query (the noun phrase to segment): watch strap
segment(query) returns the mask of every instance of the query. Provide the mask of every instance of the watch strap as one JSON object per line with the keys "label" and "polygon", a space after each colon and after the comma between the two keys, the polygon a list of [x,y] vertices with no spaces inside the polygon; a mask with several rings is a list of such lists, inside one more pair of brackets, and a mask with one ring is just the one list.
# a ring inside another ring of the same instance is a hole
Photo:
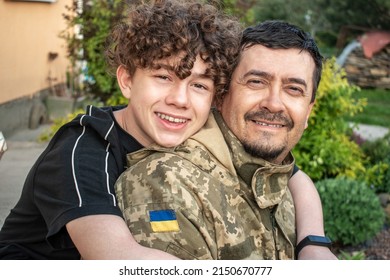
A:
{"label": "watch strap", "polygon": [[328,237],[324,236],[308,235],[300,241],[296,247],[296,259],[297,259],[300,252],[304,247],[309,245],[322,246],[329,248],[331,248],[332,244],[331,240]]}

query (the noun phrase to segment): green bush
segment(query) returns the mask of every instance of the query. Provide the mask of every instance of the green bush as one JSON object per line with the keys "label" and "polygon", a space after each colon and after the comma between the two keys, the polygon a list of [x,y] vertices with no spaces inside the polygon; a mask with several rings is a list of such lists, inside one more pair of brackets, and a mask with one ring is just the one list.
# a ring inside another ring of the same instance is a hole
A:
{"label": "green bush", "polygon": [[364,251],[360,251],[349,253],[341,250],[340,253],[340,255],[338,257],[339,260],[365,260],[366,256]]}
{"label": "green bush", "polygon": [[345,76],[344,70],[338,66],[333,58],[325,62],[322,78],[317,93],[316,102],[309,120],[309,125],[293,152],[298,166],[308,174],[314,181],[341,176],[352,178],[356,178],[361,174],[365,174],[364,161],[364,155],[360,147],[347,135],[351,132],[348,124],[344,119],[344,115],[353,115],[363,110],[367,100],[361,99],[353,99],[352,94],[360,89],[349,84]]}
{"label": "green bush", "polygon": [[366,175],[365,177],[368,184],[373,187],[376,193],[390,193],[390,133],[384,137],[373,141],[368,141],[364,142],[361,146],[364,153],[367,157],[369,166],[367,169]]}
{"label": "green bush", "polygon": [[364,152],[369,158],[371,163],[375,163],[380,161],[384,161],[390,159],[390,133],[389,133],[383,137],[373,141],[368,141],[364,142],[361,146]]}
{"label": "green bush", "polygon": [[82,109],[78,109],[64,117],[55,119],[48,130],[43,132],[41,135],[39,135],[38,141],[43,142],[49,141],[54,135],[61,127],[75,118],[78,114],[82,114],[86,111]]}
{"label": "green bush", "polygon": [[336,178],[332,179],[328,179],[316,182],[316,186],[319,192],[323,206],[324,222],[326,235],[330,237],[335,242],[339,242],[343,245],[357,245],[375,236],[382,228],[384,224],[384,220],[385,216],[379,200],[374,191],[368,187],[365,183],[354,180],[343,178]]}
{"label": "green bush", "polygon": [[377,194],[382,193],[390,193],[390,160],[388,159],[389,160],[381,161],[371,166],[367,167],[366,168],[366,172],[364,178],[367,183]]}

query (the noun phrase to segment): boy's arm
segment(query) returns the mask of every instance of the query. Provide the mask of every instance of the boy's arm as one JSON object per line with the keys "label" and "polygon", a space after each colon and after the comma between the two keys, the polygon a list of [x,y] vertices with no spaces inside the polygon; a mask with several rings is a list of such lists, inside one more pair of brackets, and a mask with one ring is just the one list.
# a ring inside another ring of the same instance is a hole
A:
{"label": "boy's arm", "polygon": [[136,242],[124,221],[121,217],[114,215],[91,215],[76,219],[68,223],[66,227],[74,243],[81,255],[82,259],[107,259],[136,259],[140,260],[157,259],[178,259],[178,258],[165,252],[158,250],[145,247],[140,245]]}
{"label": "boy's arm", "polygon": [[[320,198],[312,180],[302,171],[298,171],[289,180],[288,186],[293,197],[296,210],[297,243],[298,244],[302,239],[308,235],[315,235],[324,236],[324,229],[322,207]],[[308,245],[303,248],[299,254],[298,259],[310,259],[335,260],[338,258],[328,248],[321,246]]]}

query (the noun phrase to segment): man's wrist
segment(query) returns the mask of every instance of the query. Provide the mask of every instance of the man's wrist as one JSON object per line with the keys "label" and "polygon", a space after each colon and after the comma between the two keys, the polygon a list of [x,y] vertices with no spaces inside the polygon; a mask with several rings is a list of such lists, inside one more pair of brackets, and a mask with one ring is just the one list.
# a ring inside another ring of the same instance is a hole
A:
{"label": "man's wrist", "polygon": [[306,246],[310,245],[321,246],[326,247],[330,249],[332,244],[331,240],[327,237],[326,236],[308,235],[300,241],[296,247],[296,259],[298,259],[298,256],[301,250]]}

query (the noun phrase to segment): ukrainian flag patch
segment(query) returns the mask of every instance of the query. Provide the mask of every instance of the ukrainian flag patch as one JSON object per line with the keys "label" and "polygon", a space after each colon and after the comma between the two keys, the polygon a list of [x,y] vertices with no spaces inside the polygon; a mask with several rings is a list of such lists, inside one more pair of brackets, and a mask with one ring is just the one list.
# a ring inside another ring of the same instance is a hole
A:
{"label": "ukrainian flag patch", "polygon": [[150,224],[153,232],[175,232],[179,231],[179,226],[177,220],[175,211],[171,209],[167,209],[163,210],[153,210],[149,211],[150,220]]}

